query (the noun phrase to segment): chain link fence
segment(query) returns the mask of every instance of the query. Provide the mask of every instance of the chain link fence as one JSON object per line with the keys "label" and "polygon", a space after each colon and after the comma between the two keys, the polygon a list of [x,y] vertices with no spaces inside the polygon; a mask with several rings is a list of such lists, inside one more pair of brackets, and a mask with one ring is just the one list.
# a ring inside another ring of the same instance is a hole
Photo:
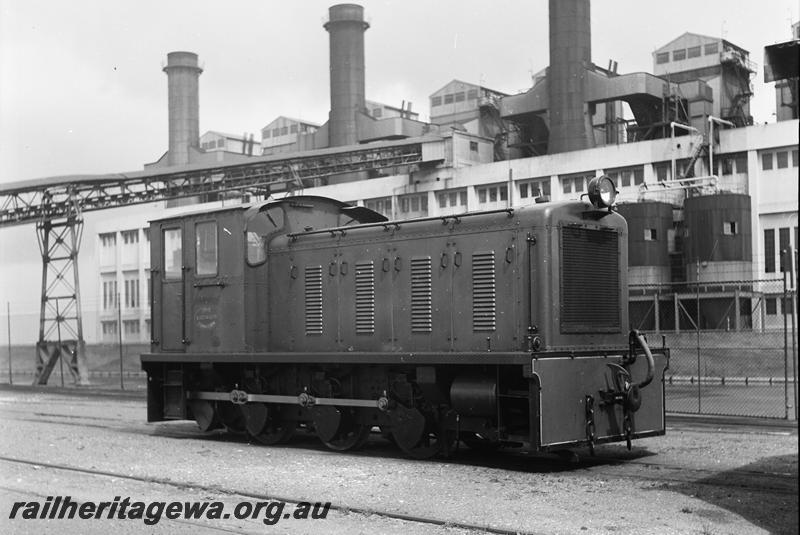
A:
{"label": "chain link fence", "polygon": [[632,326],[646,333],[660,345],[660,337],[664,335],[671,352],[670,366],[666,378],[666,406],[668,412],[713,415],[797,419],[796,293],[788,288],[782,279],[720,283],[682,283],[666,285],[638,285],[630,287],[630,320]]}

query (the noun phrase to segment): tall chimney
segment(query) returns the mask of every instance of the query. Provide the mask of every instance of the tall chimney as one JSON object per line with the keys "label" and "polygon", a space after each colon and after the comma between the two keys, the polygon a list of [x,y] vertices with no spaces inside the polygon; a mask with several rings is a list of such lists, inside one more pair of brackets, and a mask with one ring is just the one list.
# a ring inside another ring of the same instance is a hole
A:
{"label": "tall chimney", "polygon": [[199,101],[198,80],[202,70],[198,65],[198,57],[196,53],[181,51],[167,53],[167,65],[162,69],[168,76],[169,137],[168,165],[183,165],[189,163],[189,147],[199,147]]}
{"label": "tall chimney", "polygon": [[364,33],[370,25],[363,20],[363,6],[353,4],[340,4],[329,7],[329,21],[323,25],[330,35],[330,88],[331,108],[329,114],[329,146],[356,145],[359,141],[357,129],[357,113],[365,109],[365,80]]}
{"label": "tall chimney", "polygon": [[549,85],[549,113],[550,133],[548,145],[548,153],[556,153],[589,148],[595,146],[589,118],[586,114],[585,81],[586,73],[591,64],[590,0],[549,0],[549,48],[550,64],[548,77]]}

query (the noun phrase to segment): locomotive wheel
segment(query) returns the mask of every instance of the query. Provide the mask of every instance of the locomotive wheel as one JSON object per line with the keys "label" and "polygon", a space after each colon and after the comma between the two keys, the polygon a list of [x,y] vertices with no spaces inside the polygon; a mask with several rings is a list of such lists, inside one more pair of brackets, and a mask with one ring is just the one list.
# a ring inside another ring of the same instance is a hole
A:
{"label": "locomotive wheel", "polygon": [[211,401],[194,399],[189,401],[190,408],[195,420],[202,432],[207,432],[217,428],[221,425],[213,403],[209,402]]}
{"label": "locomotive wheel", "polygon": [[228,431],[235,434],[243,434],[246,432],[244,415],[238,406],[228,402],[216,402],[216,411],[222,424],[226,429]]}
{"label": "locomotive wheel", "polygon": [[330,406],[316,406],[312,411],[315,429],[318,436],[329,449],[337,451],[346,451],[360,448],[367,442],[371,430],[371,426],[358,423],[355,414],[347,409],[341,409]]}
{"label": "locomotive wheel", "polygon": [[241,406],[241,410],[244,416],[246,429],[249,435],[258,442],[265,445],[274,445],[288,442],[294,434],[295,429],[291,422],[282,422],[278,416],[271,414],[272,412],[279,413],[278,409],[271,410],[269,406],[263,403],[248,403]]}
{"label": "locomotive wheel", "polygon": [[432,417],[426,417],[416,408],[408,409],[399,405],[392,413],[392,435],[395,441],[402,451],[414,459],[428,459],[440,454],[449,455],[457,439],[456,432],[440,429],[439,421]]}

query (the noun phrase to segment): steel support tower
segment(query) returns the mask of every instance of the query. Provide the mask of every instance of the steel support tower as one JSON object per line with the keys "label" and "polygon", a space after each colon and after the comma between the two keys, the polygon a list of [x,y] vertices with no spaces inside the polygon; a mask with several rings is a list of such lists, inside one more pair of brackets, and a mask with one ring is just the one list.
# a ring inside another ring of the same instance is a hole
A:
{"label": "steel support tower", "polygon": [[[74,194],[70,192],[66,212],[54,217],[43,216],[35,226],[42,260],[42,273],[39,338],[36,345],[36,373],[34,384],[46,385],[57,361],[60,365],[61,382],[64,382],[64,360],[75,384],[86,386],[89,382],[83,335],[79,285],[78,256],[83,228],[81,209]],[[46,215],[51,213],[50,198],[45,196],[42,208]]]}

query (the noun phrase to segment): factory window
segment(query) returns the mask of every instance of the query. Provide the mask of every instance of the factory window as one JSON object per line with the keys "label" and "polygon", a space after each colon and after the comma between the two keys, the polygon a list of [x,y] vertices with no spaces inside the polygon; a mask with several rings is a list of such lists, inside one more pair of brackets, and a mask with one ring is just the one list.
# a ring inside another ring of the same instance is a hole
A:
{"label": "factory window", "polygon": [[631,185],[631,172],[626,170],[620,171],[611,171],[607,173],[609,178],[615,182],[620,188],[625,188]]}
{"label": "factory window", "polygon": [[384,111],[380,108],[374,108],[373,111],[373,117],[376,118],[381,118],[382,116],[382,111]]}
{"label": "factory window", "polygon": [[644,231],[644,240],[647,241],[657,241],[657,230],[653,228],[645,228]]}
{"label": "factory window", "polygon": [[196,223],[196,275],[217,275],[218,254],[217,245],[217,226],[215,221]]}
{"label": "factory window", "polygon": [[103,233],[99,235],[102,247],[107,248],[114,247],[116,244],[116,233]]}
{"label": "factory window", "polygon": [[130,274],[125,274],[124,287],[124,296],[125,308],[137,308],[140,306],[139,289],[139,282],[138,273],[134,272]]}
{"label": "factory window", "polygon": [[148,243],[150,242],[150,230],[149,228],[145,228],[141,230],[144,236],[145,241]]}
{"label": "factory window", "polygon": [[125,335],[130,335],[139,334],[140,330],[139,320],[123,320],[123,327]]}
{"label": "factory window", "polygon": [[721,175],[729,175],[733,174],[733,160],[729,155],[724,157],[720,158],[721,162]]}
{"label": "factory window", "polygon": [[788,151],[780,151],[776,153],[776,158],[777,168],[781,169],[782,168],[788,168]]}
{"label": "factory window", "polygon": [[792,166],[794,167],[798,167],[798,150],[796,149],[792,151]]}
{"label": "factory window", "polygon": [[714,42],[715,43],[711,43],[705,44],[704,49],[704,54],[706,55],[717,54],[718,52],[718,43]]}
{"label": "factory window", "polygon": [[745,174],[748,172],[748,168],[747,157],[746,153],[739,153],[734,156],[735,166],[735,173]]}
{"label": "factory window", "polygon": [[262,138],[270,138],[271,136],[271,131],[267,129],[262,132]]}
{"label": "factory window", "polygon": [[217,147],[220,148],[224,148],[225,146],[225,139],[222,138],[217,140]]}
{"label": "factory window", "polygon": [[508,192],[507,185],[502,185],[477,188],[478,197],[479,203],[505,201],[508,199]]}
{"label": "factory window", "polygon": [[478,90],[476,89],[469,89],[467,93],[467,99],[469,100],[473,100],[478,98]]}
{"label": "factory window", "polygon": [[272,131],[273,138],[274,137],[276,137],[280,135],[280,129],[278,128],[274,128]]}
{"label": "factory window", "polygon": [[587,173],[566,176],[561,178],[563,190],[564,193],[579,193],[584,191],[585,183],[586,178],[590,179],[594,177],[594,173]]}
{"label": "factory window", "polygon": [[659,64],[663,64],[669,62],[669,52],[666,52],[662,53],[658,53],[656,56],[656,63]]}
{"label": "factory window", "polygon": [[784,261],[784,251],[788,251],[790,247],[790,227],[779,228],[779,247],[778,254],[780,261],[780,266],[779,268],[781,272],[789,271],[789,267]]}
{"label": "factory window", "polygon": [[478,142],[476,141],[470,141],[469,143],[469,147],[471,152],[478,152]]}
{"label": "factory window", "polygon": [[[606,173],[619,187],[627,187],[632,185],[638,185],[643,183],[643,166],[638,166],[640,167],[622,169],[610,170],[606,171]],[[575,190],[577,191],[583,191],[582,190]]]}
{"label": "factory window", "polygon": [[529,182],[524,182],[519,184],[519,193],[521,198],[536,197],[550,197],[550,183],[549,179],[542,179]]}
{"label": "factory window", "polygon": [[452,94],[446,94],[444,97],[444,104],[448,104],[452,103],[454,99],[454,95]]}
{"label": "factory window", "polygon": [[294,124],[290,126],[290,133],[295,134],[298,132],[298,125]]}
{"label": "factory window", "polygon": [[777,315],[777,298],[765,298],[765,303],[766,315]]}
{"label": "factory window", "polygon": [[773,167],[773,154],[771,153],[762,153],[762,170],[771,170]]}
{"label": "factory window", "polygon": [[102,321],[101,324],[102,332],[104,336],[109,336],[117,334],[117,321]]}
{"label": "factory window", "polygon": [[679,49],[681,50],[677,50],[673,51],[673,61],[685,60],[686,56],[686,49]]}
{"label": "factory window", "polygon": [[669,176],[670,164],[668,163],[657,163],[653,164],[656,176],[658,181],[661,182],[668,180]]}
{"label": "factory window", "polygon": [[438,204],[440,208],[466,206],[467,202],[467,196],[466,191],[451,191],[449,192],[441,192],[437,194]]}
{"label": "factory window", "polygon": [[111,310],[116,309],[117,305],[117,280],[104,280],[103,283],[103,310]]}
{"label": "factory window", "polygon": [[124,244],[134,244],[139,242],[138,229],[136,230],[121,231],[121,235]]}
{"label": "factory window", "polygon": [[688,57],[690,58],[699,57],[701,54],[701,47],[699,46],[694,46],[696,47],[691,47],[687,49]]}
{"label": "factory window", "polygon": [[431,97],[431,105],[432,107],[439,106],[442,104],[442,100],[441,96],[434,96],[436,97]]}
{"label": "factory window", "polygon": [[427,212],[428,208],[427,201],[427,195],[421,195],[407,196],[400,199],[400,211],[405,213],[414,212]]}
{"label": "factory window", "polygon": [[389,217],[391,217],[392,211],[392,203],[391,198],[386,198],[382,199],[374,199],[365,201],[365,206],[370,209]]}
{"label": "factory window", "polygon": [[287,135],[288,133],[288,127],[286,126],[282,126],[280,130],[280,135]]}
{"label": "factory window", "polygon": [[723,224],[723,235],[737,235],[737,225],[735,221],[724,221]]}
{"label": "factory window", "polygon": [[465,95],[463,91],[455,93],[455,102],[461,102],[465,100]]}
{"label": "factory window", "polygon": [[765,273],[775,273],[775,233],[774,229],[764,229],[764,251]]}

